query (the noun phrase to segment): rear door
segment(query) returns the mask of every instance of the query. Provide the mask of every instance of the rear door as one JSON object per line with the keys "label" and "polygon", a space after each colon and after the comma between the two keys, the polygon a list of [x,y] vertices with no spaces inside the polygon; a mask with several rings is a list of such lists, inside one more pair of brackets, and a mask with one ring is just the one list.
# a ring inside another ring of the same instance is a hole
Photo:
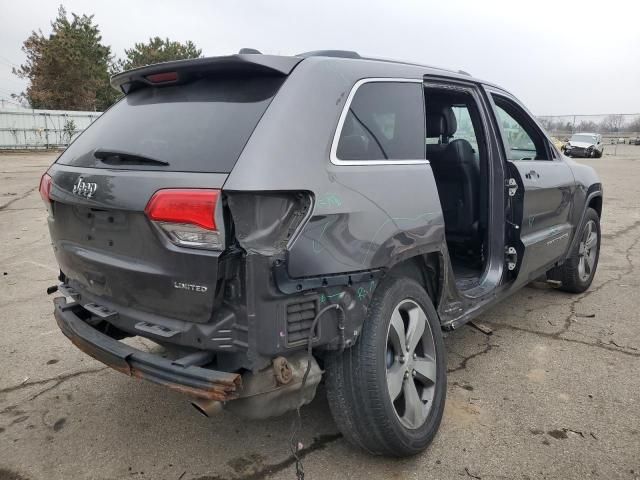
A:
{"label": "rear door", "polygon": [[570,220],[570,215],[575,185],[574,178],[570,168],[560,157],[535,121],[516,100],[501,92],[491,91],[491,96],[496,119],[500,130],[504,149],[510,171],[518,176],[518,182],[524,189],[522,200],[522,219],[519,230],[520,239],[524,248],[524,255],[520,264],[517,283],[523,283],[538,276],[564,255],[570,243],[572,227]]}
{"label": "rear door", "polygon": [[[215,302],[220,257],[225,245],[220,189],[285,76],[245,76],[201,77],[184,83],[165,86],[148,85],[135,89],[105,113],[66,150],[48,172],[51,178],[49,226],[56,258],[66,281],[87,299],[133,317],[149,314],[194,322],[208,322]],[[162,204],[145,213],[150,200],[163,191]]]}

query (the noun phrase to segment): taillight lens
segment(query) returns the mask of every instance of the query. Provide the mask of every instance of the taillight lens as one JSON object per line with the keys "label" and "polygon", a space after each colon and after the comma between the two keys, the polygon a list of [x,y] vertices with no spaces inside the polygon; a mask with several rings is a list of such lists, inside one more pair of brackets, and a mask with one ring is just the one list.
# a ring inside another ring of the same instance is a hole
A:
{"label": "taillight lens", "polygon": [[212,249],[220,250],[224,248],[222,236],[216,225],[215,217],[220,191],[212,189],[164,189],[156,192],[150,200],[145,209],[146,216],[158,225],[167,235],[174,244],[186,247]]}
{"label": "taillight lens", "polygon": [[148,75],[144,78],[153,83],[161,83],[174,82],[178,80],[178,75],[175,71],[173,72],[165,72],[154,74]]}
{"label": "taillight lens", "polygon": [[50,194],[52,182],[52,178],[48,173],[44,173],[41,178],[39,188],[39,192],[44,203],[48,210],[51,211],[51,201]]}

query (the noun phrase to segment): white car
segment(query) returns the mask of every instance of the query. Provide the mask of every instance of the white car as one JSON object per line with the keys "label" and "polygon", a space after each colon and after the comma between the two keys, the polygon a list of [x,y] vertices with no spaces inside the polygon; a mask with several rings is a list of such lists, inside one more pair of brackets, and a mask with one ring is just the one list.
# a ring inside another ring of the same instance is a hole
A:
{"label": "white car", "polygon": [[601,136],[600,134],[592,133],[577,133],[572,136],[564,147],[564,155],[572,157],[589,157],[598,158],[602,157],[604,149]]}

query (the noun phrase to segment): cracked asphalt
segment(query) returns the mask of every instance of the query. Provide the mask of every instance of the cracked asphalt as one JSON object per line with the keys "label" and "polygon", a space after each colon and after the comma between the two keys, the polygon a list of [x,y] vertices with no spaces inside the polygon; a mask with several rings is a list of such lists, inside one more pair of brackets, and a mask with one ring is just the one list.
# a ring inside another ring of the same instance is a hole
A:
{"label": "cracked asphalt", "polygon": [[[604,184],[603,244],[597,276],[590,290],[580,296],[563,293],[546,284],[531,284],[476,320],[494,330],[490,337],[467,325],[447,336],[449,383],[446,411],[440,431],[429,450],[411,459],[395,460],[369,456],[349,446],[337,432],[322,392],[310,406],[303,408],[302,455],[307,479],[370,479],[640,479],[640,187],[640,146],[617,146],[617,155],[583,162],[595,166]],[[260,422],[242,421],[227,413],[205,420],[178,394],[115,372],[77,350],[56,328],[46,287],[56,283],[57,270],[49,243],[45,212],[37,191],[38,178],[55,156],[51,154],[16,154],[0,154],[0,434],[0,480],[113,479],[237,480],[295,478],[294,463],[288,448],[292,415]],[[141,348],[143,341],[132,339]]]}

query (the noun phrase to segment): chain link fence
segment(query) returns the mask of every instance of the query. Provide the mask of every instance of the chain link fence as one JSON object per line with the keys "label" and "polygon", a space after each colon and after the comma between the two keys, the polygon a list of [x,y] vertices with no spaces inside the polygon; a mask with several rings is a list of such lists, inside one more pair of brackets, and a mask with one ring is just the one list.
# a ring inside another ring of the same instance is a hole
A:
{"label": "chain link fence", "polygon": [[627,144],[629,139],[640,135],[640,114],[604,114],[602,115],[571,115],[549,116],[538,116],[539,120],[548,132],[555,137],[561,140],[565,140],[573,134],[582,132],[595,133],[601,134],[605,143],[620,143],[621,138]]}
{"label": "chain link fence", "polygon": [[64,148],[78,135],[100,116],[101,112],[66,111],[54,110],[37,110],[18,108],[8,109],[0,109],[0,149],[35,149]]}
{"label": "chain link fence", "polygon": [[[78,135],[100,116],[102,112],[89,112],[0,108],[0,149],[31,149],[64,148]],[[605,143],[628,143],[628,139],[640,136],[640,114],[604,114],[602,115],[570,115],[538,116],[539,121],[550,134],[562,141],[566,140],[574,133],[587,132],[601,134]]]}

